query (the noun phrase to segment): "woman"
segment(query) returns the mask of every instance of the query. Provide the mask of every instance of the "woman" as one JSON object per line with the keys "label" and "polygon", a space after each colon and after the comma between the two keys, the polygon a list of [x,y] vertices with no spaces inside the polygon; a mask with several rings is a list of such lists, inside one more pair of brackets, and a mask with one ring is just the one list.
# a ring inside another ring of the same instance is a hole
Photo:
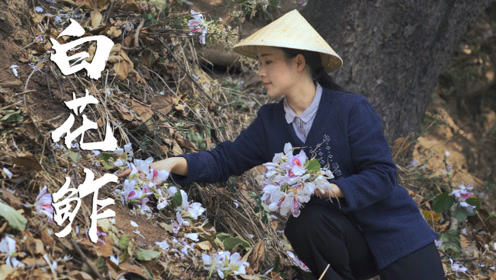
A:
{"label": "woman", "polygon": [[293,147],[302,147],[309,157],[314,151],[322,163],[332,167],[335,178],[332,182],[332,196],[339,197],[339,204],[328,199],[331,193],[325,193],[326,199],[315,196],[302,210],[298,218],[290,217],[286,225],[285,234],[299,257],[318,278],[330,263],[329,268],[322,279],[365,279],[379,274],[382,279],[445,279],[439,255],[433,241],[438,236],[427,224],[421,215],[418,208],[405,189],[397,185],[395,165],[392,160],[388,144],[382,132],[380,119],[368,101],[361,95],[340,91],[327,74],[341,67],[342,60],[296,10],[287,14],[245,39],[234,48],[238,53],[259,59],[260,65],[259,73],[269,96],[274,98],[284,96],[282,102],[262,106],[255,121],[232,142],[228,141],[219,144],[215,149],[194,154],[189,154],[152,163],[151,168],[170,170],[176,183],[187,184],[195,181],[204,182],[214,182],[226,180],[230,175],[238,175],[255,166],[272,160],[273,155],[282,151],[285,143],[290,142]]}

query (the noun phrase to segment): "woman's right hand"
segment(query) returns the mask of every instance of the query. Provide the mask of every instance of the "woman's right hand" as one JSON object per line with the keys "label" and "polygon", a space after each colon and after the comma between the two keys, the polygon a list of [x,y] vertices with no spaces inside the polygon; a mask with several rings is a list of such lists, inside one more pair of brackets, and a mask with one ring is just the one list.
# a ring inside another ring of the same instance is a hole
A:
{"label": "woman's right hand", "polygon": [[158,170],[166,170],[172,173],[179,175],[186,176],[188,173],[188,167],[186,159],[183,157],[173,157],[154,162],[150,164],[150,168],[152,168]]}
{"label": "woman's right hand", "polygon": [[[153,162],[150,164],[150,168],[158,170],[166,170],[172,173],[179,175],[186,176],[188,173],[188,167],[186,159],[182,157],[172,157],[162,160]],[[131,173],[131,169],[128,169],[117,175],[119,179],[120,178],[128,175]]]}

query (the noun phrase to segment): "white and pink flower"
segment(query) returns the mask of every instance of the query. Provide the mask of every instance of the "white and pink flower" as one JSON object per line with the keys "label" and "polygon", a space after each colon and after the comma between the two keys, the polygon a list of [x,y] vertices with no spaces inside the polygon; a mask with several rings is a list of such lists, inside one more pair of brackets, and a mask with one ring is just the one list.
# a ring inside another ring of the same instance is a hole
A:
{"label": "white and pink flower", "polygon": [[204,45],[206,44],[207,24],[205,23],[204,16],[200,13],[193,10],[190,11],[190,12],[193,18],[189,20],[188,25],[190,29],[190,31],[189,35],[193,37],[194,33],[200,33],[199,37],[200,43]]}
{"label": "white and pink flower", "polygon": [[160,247],[158,248],[160,248],[164,251],[168,251],[170,246],[169,245],[167,239],[161,242],[156,242],[154,243]]}
{"label": "white and pink flower", "polygon": [[176,211],[184,211],[188,213],[196,220],[206,209],[202,207],[201,203],[198,202],[188,201],[188,197],[187,193],[182,190],[180,190],[181,195],[182,199],[182,205],[176,208]]}
{"label": "white and pink flower", "polygon": [[438,239],[434,240],[435,246],[439,248],[440,247],[443,245],[443,241],[437,240]]}
{"label": "white and pink flower", "polygon": [[147,177],[151,184],[153,184],[153,186],[155,186],[159,185],[169,177],[169,171],[165,170],[162,170],[150,169],[148,175],[147,173]]}
{"label": "white and pink flower", "polygon": [[47,186],[44,186],[44,187],[39,194],[36,199],[35,206],[35,208],[38,213],[47,215],[50,219],[53,219],[53,214],[54,210],[52,206],[52,196],[51,194],[47,192]]}
{"label": "white and pink flower", "polygon": [[300,210],[304,204],[308,202],[313,194],[317,191],[323,193],[331,188],[329,180],[334,178],[332,172],[326,168],[321,168],[318,161],[308,159],[303,149],[296,155],[292,155],[293,148],[290,143],[286,143],[284,147],[284,153],[276,153],[273,158],[272,162],[265,163],[266,170],[262,176],[263,182],[263,194],[261,199],[268,207],[270,211],[278,211],[284,216],[290,212],[295,217],[300,216]]}
{"label": "white and pink flower", "polygon": [[473,213],[475,208],[477,207],[472,205],[471,205],[464,201],[462,201],[461,203],[460,201],[460,206],[466,209],[469,213]]}
{"label": "white and pink flower", "polygon": [[123,190],[116,190],[116,192],[120,195],[122,200],[122,204],[124,205],[131,202],[135,202],[140,200],[142,195],[142,192],[139,187],[137,189],[136,185],[137,181],[136,180],[132,180],[126,179],[124,182],[123,186]]}
{"label": "white and pink flower", "polygon": [[139,174],[140,172],[146,175],[148,174],[150,169],[149,165],[153,162],[153,158],[151,157],[150,157],[145,160],[136,159],[132,162],[134,163],[129,163],[129,167],[131,170],[130,178],[132,178],[132,175],[137,174],[136,176],[141,177]]}
{"label": "white and pink flower", "polygon": [[454,263],[452,259],[450,259],[451,265],[451,269],[456,273],[457,277],[459,272],[464,273],[466,273],[468,269],[468,268],[465,267],[460,264],[456,263]]}
{"label": "white and pink flower", "polygon": [[458,189],[452,191],[451,194],[452,195],[456,197],[459,201],[464,201],[470,196],[470,192],[469,191],[473,189],[473,186],[470,184],[466,186],[462,184],[460,185],[458,185]]}
{"label": "white and pink flower", "polygon": [[296,257],[294,253],[290,251],[287,251],[287,253],[292,259],[294,264],[298,266],[301,269],[305,271],[310,272],[309,268],[297,257]]}
{"label": "white and pink flower", "polygon": [[3,238],[0,242],[0,252],[2,256],[2,257],[6,258],[6,264],[15,268],[24,266],[24,264],[18,260],[17,261],[16,254],[17,256],[16,249],[16,240],[9,235],[5,235],[4,240]]}
{"label": "white and pink flower", "polygon": [[172,221],[173,233],[176,234],[178,233],[182,225],[186,226],[186,227],[190,225],[188,221],[185,221],[179,211],[177,212],[176,213],[176,218],[175,222],[172,218]]}
{"label": "white and pink flower", "polygon": [[157,205],[157,209],[160,210],[168,206],[170,202],[170,199],[176,194],[177,190],[178,189],[174,186],[172,186],[167,189],[164,188],[163,190],[161,189],[158,190],[156,196],[158,200]]}
{"label": "white and pink flower", "polygon": [[212,274],[213,271],[216,271],[220,278],[223,279],[227,276],[232,275],[246,274],[246,269],[249,265],[249,263],[241,260],[240,254],[236,252],[232,254],[228,251],[223,251],[218,253],[215,253],[211,256],[206,254],[202,254],[202,258],[205,270],[209,270],[209,274]]}
{"label": "white and pink flower", "polygon": [[[139,208],[141,213],[151,215],[152,211],[148,203],[152,194],[157,200],[156,208],[161,210],[168,206],[178,190],[175,186],[171,186],[165,182],[169,177],[170,173],[166,170],[157,170],[149,167],[154,158],[151,157],[145,160],[134,159],[132,163],[128,162],[129,170],[124,173],[130,176],[124,181],[122,190],[115,191],[121,198],[123,205],[131,204]],[[201,203],[189,201],[186,193],[181,189],[182,204],[174,210],[179,212],[182,211],[189,213],[192,218],[197,219],[206,209],[202,207]],[[125,151],[130,158],[132,156],[130,146],[126,145],[123,149],[114,152],[122,155]],[[174,228],[176,234],[182,224],[178,219]]]}
{"label": "white and pink flower", "polygon": [[183,258],[186,256],[188,256],[189,252],[194,252],[194,246],[197,244],[194,242],[189,243],[186,238],[183,238],[179,239],[173,238],[172,241],[172,247],[174,247],[180,254],[181,258]]}

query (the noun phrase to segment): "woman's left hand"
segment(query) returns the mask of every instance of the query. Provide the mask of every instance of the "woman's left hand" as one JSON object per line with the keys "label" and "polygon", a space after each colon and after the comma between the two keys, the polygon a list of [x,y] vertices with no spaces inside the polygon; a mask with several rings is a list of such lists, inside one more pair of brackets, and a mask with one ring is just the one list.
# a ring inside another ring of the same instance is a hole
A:
{"label": "woman's left hand", "polygon": [[318,190],[316,189],[314,193],[317,196],[321,198],[344,198],[344,196],[340,189],[338,185],[331,183],[331,190],[325,190],[324,193],[322,193]]}

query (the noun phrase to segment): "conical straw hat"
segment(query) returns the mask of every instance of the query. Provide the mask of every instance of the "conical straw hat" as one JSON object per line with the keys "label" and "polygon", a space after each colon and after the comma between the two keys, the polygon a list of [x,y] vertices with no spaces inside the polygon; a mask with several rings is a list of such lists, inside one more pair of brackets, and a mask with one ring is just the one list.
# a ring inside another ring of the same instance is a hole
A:
{"label": "conical straw hat", "polygon": [[293,10],[269,24],[243,40],[234,46],[233,50],[238,53],[252,58],[257,59],[256,52],[256,46],[264,46],[279,47],[312,51],[320,53],[323,66],[326,72],[331,72],[340,68],[343,64],[342,60],[331,47],[305,19],[297,10]]}

